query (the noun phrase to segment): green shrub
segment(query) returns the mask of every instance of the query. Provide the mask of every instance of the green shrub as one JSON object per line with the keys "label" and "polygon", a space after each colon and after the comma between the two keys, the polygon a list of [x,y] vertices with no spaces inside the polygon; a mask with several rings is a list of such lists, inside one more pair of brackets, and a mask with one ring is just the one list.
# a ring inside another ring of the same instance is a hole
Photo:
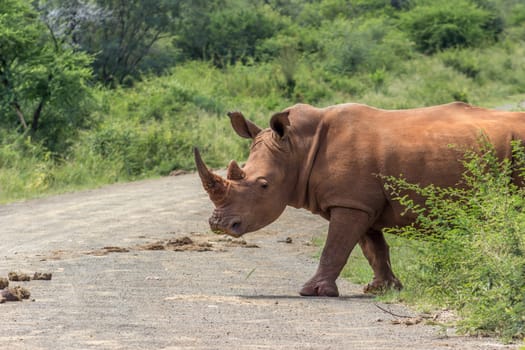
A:
{"label": "green shrub", "polygon": [[351,18],[355,13],[348,1],[340,0],[326,0],[328,1],[312,2],[305,2],[300,13],[298,15],[296,21],[302,26],[317,27],[324,21],[332,21],[338,18]]}
{"label": "green shrub", "polygon": [[410,11],[406,12],[402,17],[402,23],[405,29],[416,45],[419,50],[426,53],[432,53],[449,48],[477,46],[487,41],[492,41],[498,33],[498,28],[494,26],[494,15],[490,12],[477,6],[468,0],[460,0],[453,2],[445,0],[427,2],[415,7]]}
{"label": "green shrub", "polygon": [[510,23],[517,26],[525,24],[525,4],[516,4],[512,10],[510,16]]}
{"label": "green shrub", "polygon": [[371,72],[381,69],[392,69],[404,59],[410,58],[412,51],[412,47],[408,39],[386,18],[373,18],[362,21],[350,21],[339,19],[333,22],[325,22],[321,29],[323,41],[323,47],[322,54],[326,61],[327,68],[334,72],[345,74],[354,74],[358,72]]}
{"label": "green shrub", "polygon": [[178,45],[188,58],[199,59],[211,59],[218,67],[224,67],[230,64],[234,64],[239,61],[246,62],[254,57],[257,46],[265,39],[273,36],[281,27],[281,17],[267,5],[255,5],[248,2],[232,0],[225,2],[205,2],[192,4],[188,3],[183,6],[183,18],[180,23],[177,41]]}
{"label": "green shrub", "polygon": [[480,71],[480,65],[478,62],[477,56],[473,55],[473,52],[465,50],[447,50],[441,55],[444,65],[450,67],[463,74],[470,78],[475,78],[479,75]]}
{"label": "green shrub", "polygon": [[[478,151],[467,150],[463,164],[465,169],[461,188],[443,188],[431,185],[424,187],[409,183],[403,178],[386,177],[386,188],[407,210],[417,214],[417,221],[410,226],[388,229],[389,233],[399,234],[411,240],[422,242],[416,246],[409,259],[396,267],[401,277],[407,285],[418,289],[424,299],[434,305],[456,308],[462,318],[459,324],[463,331],[476,334],[495,334],[506,339],[525,336],[525,189],[517,187],[511,180],[519,180],[525,173],[525,148],[519,143],[513,143],[513,162],[498,159],[495,149],[483,138]],[[424,206],[417,205],[408,195],[410,191],[425,198]]]}

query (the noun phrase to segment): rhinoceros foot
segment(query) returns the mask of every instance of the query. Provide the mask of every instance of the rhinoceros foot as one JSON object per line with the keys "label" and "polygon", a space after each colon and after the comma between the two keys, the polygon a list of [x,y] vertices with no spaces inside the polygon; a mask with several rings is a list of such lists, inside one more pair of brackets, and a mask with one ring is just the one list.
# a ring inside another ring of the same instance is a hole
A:
{"label": "rhinoceros foot", "polygon": [[377,280],[375,279],[371,282],[366,285],[363,290],[364,293],[378,295],[383,294],[390,290],[401,290],[403,287],[401,283],[398,279],[394,278],[389,280]]}
{"label": "rhinoceros foot", "polygon": [[338,289],[336,283],[333,281],[308,281],[303,287],[300,291],[300,296],[319,296],[334,297],[338,297],[339,295]]}

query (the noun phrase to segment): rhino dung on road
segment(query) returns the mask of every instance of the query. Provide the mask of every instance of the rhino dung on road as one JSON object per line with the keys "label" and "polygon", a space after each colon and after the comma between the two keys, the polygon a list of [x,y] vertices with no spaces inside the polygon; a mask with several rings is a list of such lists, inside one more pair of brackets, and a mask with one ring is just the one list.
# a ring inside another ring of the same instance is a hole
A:
{"label": "rhino dung on road", "polygon": [[[226,179],[209,171],[195,147],[195,161],[203,186],[216,207],[209,221],[211,228],[236,237],[261,228],[276,220],[288,205],[298,208],[304,208],[329,220],[329,230],[316,273],[300,290],[302,296],[339,296],[336,280],[356,244],[360,245],[374,272],[373,280],[365,287],[365,293],[403,287],[392,271],[388,247],[382,232],[385,227],[410,224],[416,217],[401,214],[405,210],[385,192],[382,176],[398,176],[402,174],[410,182],[422,185],[456,186],[464,169],[458,160],[462,157],[460,149],[477,146],[480,133],[484,134],[494,146],[499,157],[511,158],[511,140],[525,140],[525,113],[489,110],[457,102],[432,107],[402,110],[383,110],[360,104],[342,104],[320,109],[304,104],[295,105],[270,117],[270,128],[262,129],[247,119],[239,112],[228,112],[233,128],[240,137],[252,139],[248,160],[242,168],[234,161],[229,163]],[[462,147],[450,147],[451,143]]]}

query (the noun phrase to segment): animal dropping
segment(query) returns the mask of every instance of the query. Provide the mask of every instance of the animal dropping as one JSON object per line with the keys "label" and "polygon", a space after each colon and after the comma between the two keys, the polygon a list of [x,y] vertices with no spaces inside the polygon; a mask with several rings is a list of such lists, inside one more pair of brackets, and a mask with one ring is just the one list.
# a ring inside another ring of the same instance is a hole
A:
{"label": "animal dropping", "polygon": [[[318,268],[312,278],[304,284],[299,293],[304,296],[339,296],[336,281],[352,250],[358,243],[370,263],[374,276],[364,290],[370,293],[381,292],[390,288],[401,289],[402,285],[391,269],[389,249],[382,232],[383,228],[407,225],[416,220],[414,215],[402,215],[405,209],[385,191],[383,176],[403,176],[409,182],[425,186],[432,184],[443,187],[456,186],[464,170],[460,162],[465,149],[478,147],[480,135],[484,135],[494,146],[500,158],[511,158],[511,141],[523,141],[525,137],[525,113],[490,110],[459,102],[444,105],[406,110],[384,110],[353,103],[317,108],[304,104],[298,104],[273,115],[268,128],[262,129],[238,112],[228,112],[233,129],[239,136],[252,140],[247,163],[241,167],[235,160],[228,164],[226,179],[214,173],[205,164],[198,149],[194,149],[195,163],[204,188],[216,208],[208,221],[212,231],[237,237],[264,227],[277,219],[287,206],[306,209],[329,220],[329,230]],[[422,198],[412,195],[416,203],[424,204]],[[516,183],[521,186],[523,182],[516,177]]]}
{"label": "animal dropping", "polygon": [[29,299],[30,295],[31,295],[29,291],[25,288],[18,286],[11,288],[6,288],[0,291],[0,298],[4,300],[5,301],[21,301],[24,299]]}
{"label": "animal dropping", "polygon": [[34,280],[51,280],[52,278],[52,273],[49,273],[35,272],[32,278]]}
{"label": "animal dropping", "polygon": [[14,272],[9,272],[8,275],[9,280],[12,281],[30,281],[31,278],[30,275],[24,273]]}

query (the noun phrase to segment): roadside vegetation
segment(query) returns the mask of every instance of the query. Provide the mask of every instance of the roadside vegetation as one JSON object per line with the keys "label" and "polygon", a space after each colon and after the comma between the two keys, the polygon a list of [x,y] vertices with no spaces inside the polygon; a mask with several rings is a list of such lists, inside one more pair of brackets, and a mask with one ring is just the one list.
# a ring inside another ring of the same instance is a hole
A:
{"label": "roadside vegetation", "polygon": [[[408,261],[400,262],[399,267],[407,281],[407,292],[412,299],[425,300],[432,304],[445,306],[458,311],[462,318],[458,325],[465,332],[479,334],[496,334],[508,340],[525,337],[525,190],[513,184],[512,179],[523,179],[525,174],[525,153],[522,143],[513,143],[513,165],[509,160],[499,161],[494,148],[485,140],[480,140],[480,152],[467,151],[463,164],[465,171],[462,179],[465,189],[442,188],[431,186],[423,188],[400,179],[393,178],[387,179],[387,188],[407,209],[418,214],[418,220],[411,227],[393,228],[387,231],[418,243],[410,245],[413,249]],[[405,191],[414,191],[426,198],[426,208],[420,207],[408,198]]]}
{"label": "roadside vegetation", "polygon": [[[3,0],[0,4],[0,203],[111,183],[165,175],[176,169],[193,169],[191,146],[199,145],[208,164],[215,167],[225,166],[230,159],[241,160],[247,156],[247,143],[234,135],[225,112],[239,109],[263,127],[272,113],[299,102],[322,106],[346,102],[360,102],[383,108],[406,108],[451,102],[457,100],[488,107],[506,105],[511,108],[525,98],[525,7],[521,0],[291,0],[271,0],[260,2],[241,0],[178,1],[49,0],[45,1]],[[491,326],[467,320],[464,329],[470,332],[495,332],[506,337],[523,335],[523,321],[519,321],[519,310],[509,300],[518,294],[505,284],[506,296],[491,313],[502,312],[503,321]],[[416,288],[441,303],[466,311],[466,304],[455,304],[441,292]],[[504,198],[494,192],[494,202],[516,201],[520,195],[510,188]],[[413,248],[395,248],[423,251],[429,242],[424,241]],[[512,263],[516,272],[524,263],[518,256]],[[510,211],[509,218],[519,222],[519,211]],[[400,238],[402,247],[413,238]],[[483,320],[485,316],[479,311],[475,319]],[[493,260],[486,269],[498,267]],[[512,330],[502,330],[514,321]],[[496,223],[485,230],[500,228]]]}
{"label": "roadside vegetation", "polygon": [[[417,220],[412,226],[391,228],[386,231],[391,250],[393,269],[405,286],[401,292],[392,291],[381,297],[385,302],[401,301],[416,305],[424,311],[432,313],[444,309],[454,310],[458,317],[457,327],[463,332],[482,336],[496,335],[507,341],[525,338],[525,190],[514,185],[513,179],[522,179],[525,174],[525,149],[521,143],[513,144],[513,165],[507,160],[499,160],[492,145],[484,139],[480,139],[479,151],[469,150],[462,161],[465,171],[462,178],[463,189],[438,187],[431,185],[424,188],[408,182],[404,178],[385,177],[387,191],[409,211],[417,214]],[[356,283],[366,284],[372,277],[371,270],[360,249],[356,248],[342,274]],[[409,193],[417,193],[425,199],[425,207],[416,204],[409,198]]]}

